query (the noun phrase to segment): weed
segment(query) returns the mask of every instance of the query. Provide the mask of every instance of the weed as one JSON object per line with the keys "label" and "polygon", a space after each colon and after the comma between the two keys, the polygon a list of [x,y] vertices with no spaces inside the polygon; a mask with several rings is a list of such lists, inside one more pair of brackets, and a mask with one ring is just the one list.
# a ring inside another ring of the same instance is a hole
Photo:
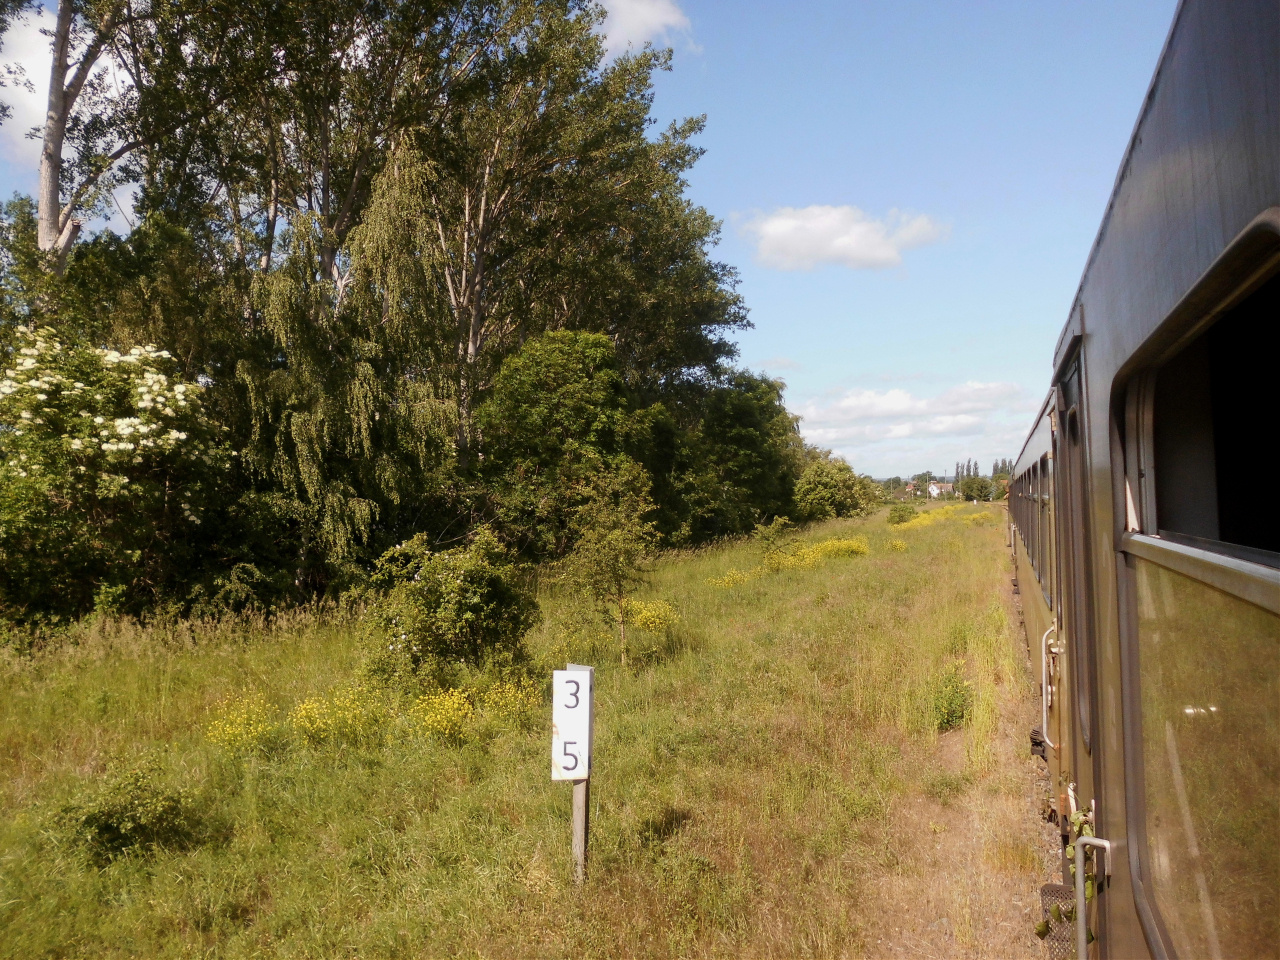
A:
{"label": "weed", "polygon": [[943,732],[959,727],[969,720],[973,706],[973,693],[971,685],[963,676],[961,664],[953,663],[938,675],[934,680],[931,699],[937,730]]}
{"label": "weed", "polygon": [[969,785],[970,781],[966,775],[948,773],[944,771],[938,771],[926,778],[923,785],[925,794],[932,799],[946,806],[959,797]]}
{"label": "weed", "polygon": [[329,743],[350,744],[365,742],[376,738],[388,718],[386,703],[372,691],[357,684],[341,688],[327,697],[311,697],[299,703],[290,714],[289,721],[292,728],[306,742],[316,746]]}
{"label": "weed", "polygon": [[281,733],[273,712],[261,694],[255,694],[237,700],[223,701],[217,709],[215,718],[205,729],[209,740],[233,754],[246,754],[261,751],[280,739]]}
{"label": "weed", "polygon": [[451,689],[422,697],[409,712],[409,719],[423,733],[451,743],[460,743],[465,739],[475,714],[475,709],[470,699],[461,690]]}
{"label": "weed", "polygon": [[731,569],[724,576],[709,578],[705,581],[708,585],[723,588],[733,588],[746,583],[755,578],[754,572],[750,573],[735,569]]}
{"label": "weed", "polygon": [[1040,866],[1040,856],[1033,844],[1026,839],[1004,839],[986,851],[986,859],[998,870],[1005,873],[1018,874],[1033,872]]}
{"label": "weed", "polygon": [[[867,934],[889,914],[908,918],[903,884],[950,882],[917,860],[916,832],[934,840],[903,794],[923,796],[925,771],[940,769],[936,699],[946,676],[973,684],[964,744],[997,757],[1026,737],[1005,725],[984,734],[986,696],[1004,711],[1031,693],[1019,646],[998,605],[1007,556],[998,529],[951,521],[898,534],[880,516],[828,522],[790,541],[782,574],[763,568],[761,542],[742,541],[665,557],[654,565],[652,593],[684,619],[645,638],[634,670],[620,670],[616,640],[599,641],[600,621],[590,600],[544,578],[537,597],[544,619],[521,640],[537,670],[503,662],[451,667],[447,688],[420,674],[404,689],[363,683],[358,605],[199,622],[96,619],[46,638],[27,653],[0,650],[0,885],[2,955],[235,955],[256,949],[265,956],[471,954],[488,956],[865,955]],[[597,764],[592,774],[592,896],[569,898],[569,788],[548,778],[546,680],[566,660],[596,664]],[[993,955],[1026,955],[994,922],[996,894],[1037,880],[1014,872],[1026,854],[989,849],[997,868],[974,884],[971,926]],[[1023,836],[993,828],[993,811],[1026,807],[991,788],[977,752],[950,787],[933,786],[951,805],[939,825],[964,803],[966,828],[981,836]],[[147,788],[116,790],[142,802],[123,803],[81,779],[103,754],[133,756],[144,750],[159,758]],[[37,804],[80,811],[59,827],[82,847],[126,850],[104,873],[83,857],[50,856]],[[913,562],[870,563],[890,536],[908,540]],[[890,885],[863,882],[878,862],[896,871]],[[213,825],[226,822],[230,843],[207,843]],[[137,823],[113,845],[106,823]],[[877,546],[870,559],[848,544],[864,539]],[[127,817],[134,806],[165,816]],[[964,549],[943,552],[952,535]]]}
{"label": "weed", "polygon": [[[542,696],[533,681],[528,679],[509,679],[496,682],[485,691],[481,698],[482,710],[488,717],[503,722],[509,722],[522,726],[531,725],[542,704]],[[466,709],[459,706],[457,710],[462,711]]]}
{"label": "weed", "polygon": [[638,628],[654,632],[659,632],[678,623],[680,619],[674,608],[664,600],[647,601],[628,599],[623,602],[623,609],[628,623]]}

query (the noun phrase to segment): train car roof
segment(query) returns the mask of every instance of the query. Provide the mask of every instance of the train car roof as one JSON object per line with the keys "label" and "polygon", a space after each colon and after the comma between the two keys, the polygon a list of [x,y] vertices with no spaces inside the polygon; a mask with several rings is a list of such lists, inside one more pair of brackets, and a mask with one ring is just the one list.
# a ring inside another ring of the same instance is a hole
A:
{"label": "train car roof", "polygon": [[1081,305],[1085,288],[1107,233],[1122,186],[1127,178],[1136,148],[1140,142],[1142,128],[1151,110],[1164,73],[1171,44],[1187,6],[1187,0],[1179,0],[1152,77],[1119,166],[1098,231],[1092,244],[1066,320],[1055,345],[1052,374],[1056,374],[1081,326]]}
{"label": "train car roof", "polygon": [[1050,390],[1038,411],[1014,466],[1013,476],[1017,477],[1043,455],[1051,451],[1051,437],[1049,433],[1049,411],[1053,403],[1054,393]]}

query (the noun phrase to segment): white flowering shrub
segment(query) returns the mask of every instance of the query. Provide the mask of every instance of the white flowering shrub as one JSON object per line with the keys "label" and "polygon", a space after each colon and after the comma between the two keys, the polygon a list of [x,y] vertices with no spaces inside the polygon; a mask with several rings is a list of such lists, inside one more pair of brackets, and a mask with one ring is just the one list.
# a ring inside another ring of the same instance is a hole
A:
{"label": "white flowering shrub", "polygon": [[145,604],[194,545],[206,511],[226,478],[231,458],[201,410],[200,385],[180,381],[169,353],[149,346],[122,352],[64,343],[51,328],[18,326],[5,352],[0,390],[0,607],[9,617],[76,616],[107,600],[113,605]]}

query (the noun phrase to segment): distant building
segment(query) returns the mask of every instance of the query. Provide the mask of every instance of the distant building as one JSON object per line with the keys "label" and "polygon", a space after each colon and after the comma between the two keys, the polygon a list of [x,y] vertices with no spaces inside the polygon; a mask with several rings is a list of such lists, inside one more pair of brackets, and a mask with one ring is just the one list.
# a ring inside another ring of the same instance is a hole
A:
{"label": "distant building", "polygon": [[936,481],[929,483],[928,490],[929,498],[937,498],[942,495],[947,494],[952,494],[954,491],[954,484],[945,482]]}

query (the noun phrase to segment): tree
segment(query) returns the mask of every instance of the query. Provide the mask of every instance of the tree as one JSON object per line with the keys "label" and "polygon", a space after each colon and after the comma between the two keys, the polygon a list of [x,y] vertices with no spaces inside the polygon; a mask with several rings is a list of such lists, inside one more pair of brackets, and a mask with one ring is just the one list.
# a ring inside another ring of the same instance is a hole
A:
{"label": "tree", "polygon": [[653,510],[647,475],[637,465],[629,464],[617,470],[598,474],[592,481],[576,519],[578,531],[577,544],[569,560],[570,575],[595,601],[608,621],[616,623],[619,633],[622,665],[627,663],[626,619],[627,601],[637,586],[644,582],[644,565],[655,542],[656,533],[653,523],[645,519]]}
{"label": "tree", "polygon": [[991,499],[993,490],[991,481],[983,476],[965,476],[961,484],[961,492],[964,499],[984,501]]}
{"label": "tree", "polygon": [[[734,368],[731,333],[748,325],[733,269],[712,258],[720,224],[687,199],[685,177],[698,158],[699,117],[651,131],[652,78],[669,60],[654,50],[606,61],[597,28],[601,11],[586,0],[300,0],[287,6],[252,0],[131,7],[122,0],[68,0],[57,5],[64,57],[49,96],[62,99],[44,133],[59,191],[8,203],[0,220],[0,327],[34,323],[103,348],[155,342],[172,355],[173,377],[201,385],[204,416],[239,454],[240,467],[217,484],[223,519],[241,518],[243,537],[223,537],[208,559],[238,569],[261,553],[295,598],[344,587],[388,548],[425,532],[432,543],[454,543],[485,522],[528,556],[562,555],[577,537],[574,520],[595,474],[640,465],[650,476],[651,521],[669,543],[691,543],[737,533],[794,510],[794,484],[808,460],[779,383]],[[136,185],[138,222],[125,234],[73,235],[116,185]],[[0,0],[0,24],[24,3]]]}
{"label": "tree", "polygon": [[[38,173],[38,248],[47,256],[46,267],[59,276],[87,217],[105,210],[114,187],[143,180],[146,162],[141,155],[186,137],[240,88],[254,85],[271,66],[270,58],[255,55],[250,39],[261,33],[261,5],[249,0],[214,5],[183,2],[137,5],[120,0],[58,0],[51,36],[52,59]],[[10,9],[19,12],[36,8],[36,3],[8,3]]]}
{"label": "tree", "polygon": [[477,412],[477,427],[482,441],[482,472],[489,481],[501,531],[523,549],[537,555],[561,556],[572,542],[573,520],[589,476],[608,468],[619,457],[626,418],[622,384],[613,343],[601,334],[555,331],[533,339],[505,360],[495,377],[491,393]]}

